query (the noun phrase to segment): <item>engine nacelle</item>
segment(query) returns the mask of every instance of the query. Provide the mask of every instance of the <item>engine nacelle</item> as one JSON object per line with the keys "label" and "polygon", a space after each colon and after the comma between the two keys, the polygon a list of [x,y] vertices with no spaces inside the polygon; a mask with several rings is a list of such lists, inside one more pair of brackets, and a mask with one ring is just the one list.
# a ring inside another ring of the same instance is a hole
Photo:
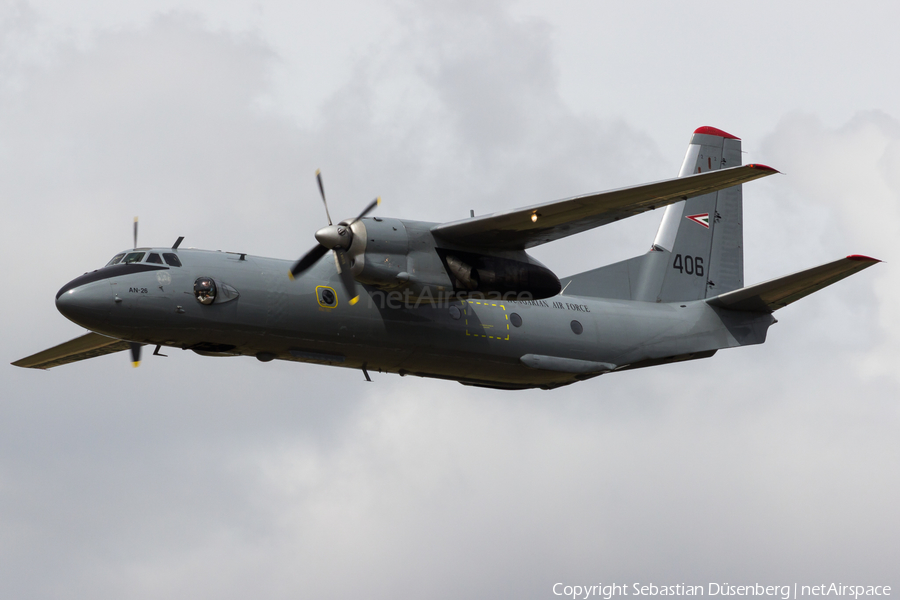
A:
{"label": "engine nacelle", "polygon": [[522,295],[529,295],[534,299],[548,298],[557,295],[561,289],[560,281],[554,273],[542,265],[503,257],[448,250],[436,248],[453,280],[455,292],[478,292],[486,294],[497,293],[504,296],[509,294]]}
{"label": "engine nacelle", "polygon": [[356,221],[350,226],[353,233],[353,242],[349,251],[352,261],[351,266],[354,277],[360,283],[376,286],[382,289],[393,289],[405,285],[407,279],[409,243],[407,231],[402,221],[397,219],[375,217],[377,218]]}
{"label": "engine nacelle", "polygon": [[424,294],[431,298],[461,295],[474,293],[525,296],[540,299],[557,295],[561,289],[559,280],[554,273],[522,252],[511,258],[435,247],[435,241],[428,228],[409,228],[399,219],[375,217],[354,222],[350,227],[353,235],[348,253],[351,259],[351,270],[357,282],[390,291],[402,289],[416,297]]}

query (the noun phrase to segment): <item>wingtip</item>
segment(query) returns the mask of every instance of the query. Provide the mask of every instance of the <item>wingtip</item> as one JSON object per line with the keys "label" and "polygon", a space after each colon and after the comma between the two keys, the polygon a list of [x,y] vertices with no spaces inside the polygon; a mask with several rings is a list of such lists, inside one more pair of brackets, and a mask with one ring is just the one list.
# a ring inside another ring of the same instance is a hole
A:
{"label": "wingtip", "polygon": [[766,165],[757,163],[752,163],[747,165],[747,167],[759,170],[765,171],[769,171],[773,173],[781,173],[778,170]]}
{"label": "wingtip", "polygon": [[869,262],[878,263],[883,262],[882,260],[867,256],[863,255],[850,255],[846,257],[848,260],[865,262]]}
{"label": "wingtip", "polygon": [[708,126],[703,126],[695,130],[693,134],[700,134],[711,135],[725,138],[730,139],[740,140],[740,138],[717,128]]}

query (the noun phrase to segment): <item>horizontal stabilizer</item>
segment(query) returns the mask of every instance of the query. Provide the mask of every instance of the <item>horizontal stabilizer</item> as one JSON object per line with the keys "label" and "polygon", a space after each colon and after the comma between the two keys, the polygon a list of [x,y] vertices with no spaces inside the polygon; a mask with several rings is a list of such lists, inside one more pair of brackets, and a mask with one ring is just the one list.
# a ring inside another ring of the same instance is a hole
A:
{"label": "horizontal stabilizer", "polygon": [[767,312],[772,312],[881,261],[873,258],[859,255],[854,255],[800,272],[726,293],[706,300],[710,305],[733,310]]}
{"label": "horizontal stabilizer", "polygon": [[107,337],[96,333],[91,332],[67,342],[12,363],[12,365],[25,368],[46,369],[82,360],[126,350],[130,348],[129,342]]}
{"label": "horizontal stabilizer", "polygon": [[779,172],[765,165],[750,164],[705,172],[632,187],[581,196],[434,226],[431,231],[438,239],[469,247],[514,250],[526,249],[674,203],[752,181]]}

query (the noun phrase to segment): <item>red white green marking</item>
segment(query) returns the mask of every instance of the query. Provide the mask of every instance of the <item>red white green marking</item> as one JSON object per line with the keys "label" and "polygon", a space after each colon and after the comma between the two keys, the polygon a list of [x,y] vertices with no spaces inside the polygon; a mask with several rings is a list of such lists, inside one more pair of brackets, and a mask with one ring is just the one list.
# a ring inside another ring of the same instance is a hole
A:
{"label": "red white green marking", "polygon": [[703,226],[708,229],[709,227],[709,213],[704,213],[702,214],[690,215],[686,216],[686,218]]}

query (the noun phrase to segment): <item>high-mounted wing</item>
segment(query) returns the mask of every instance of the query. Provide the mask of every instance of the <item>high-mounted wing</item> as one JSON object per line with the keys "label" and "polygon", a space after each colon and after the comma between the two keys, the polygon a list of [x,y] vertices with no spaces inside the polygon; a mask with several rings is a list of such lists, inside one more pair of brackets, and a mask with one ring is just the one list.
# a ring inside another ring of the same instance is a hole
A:
{"label": "high-mounted wing", "polygon": [[717,170],[626,188],[581,196],[434,226],[431,231],[437,238],[456,244],[477,248],[520,250],[529,248],[693,197],[713,192],[777,173],[775,169],[758,163]]}
{"label": "high-mounted wing", "polygon": [[768,312],[772,312],[853,274],[882,261],[867,256],[853,255],[829,263],[762,283],[725,293],[707,300],[710,305],[733,310]]}
{"label": "high-mounted wing", "polygon": [[86,359],[126,350],[130,348],[129,342],[107,337],[96,333],[91,332],[69,341],[12,363],[12,365],[27,368],[46,369]]}

